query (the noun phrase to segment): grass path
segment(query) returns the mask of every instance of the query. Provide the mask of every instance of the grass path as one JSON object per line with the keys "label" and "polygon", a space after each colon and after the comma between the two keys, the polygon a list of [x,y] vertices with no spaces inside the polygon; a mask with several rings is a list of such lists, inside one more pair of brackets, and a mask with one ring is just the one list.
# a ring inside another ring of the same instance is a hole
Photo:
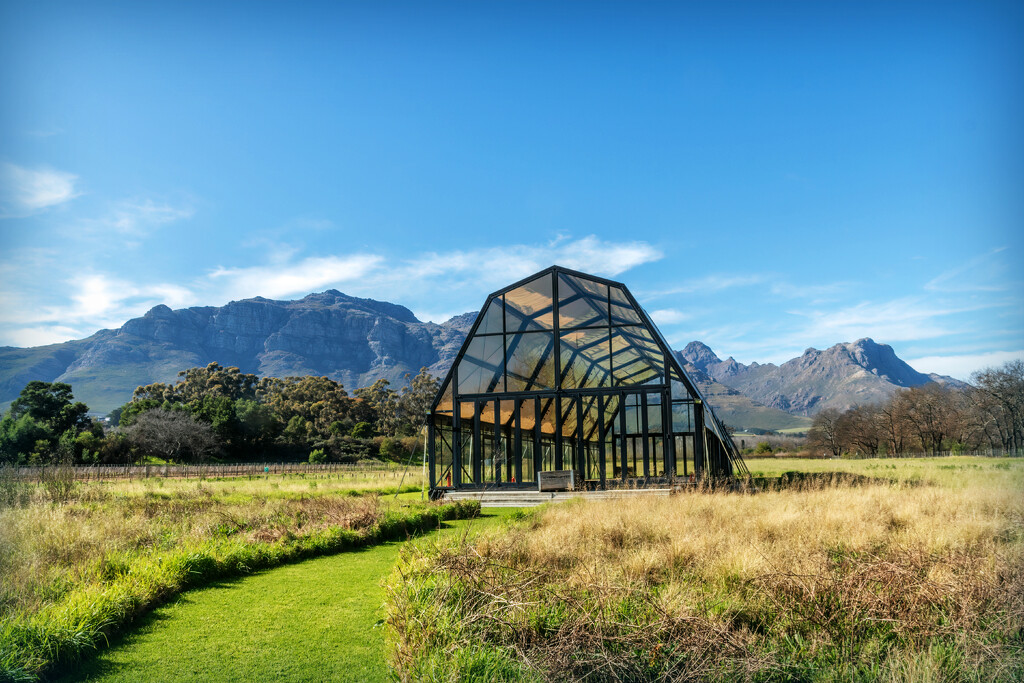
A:
{"label": "grass path", "polygon": [[[380,583],[397,559],[402,543],[391,543],[303,562],[190,591],[145,617],[129,635],[60,680],[67,681],[135,682],[140,681],[388,681],[384,659],[382,630],[377,625],[384,596]],[[513,510],[486,511],[481,519],[446,523],[442,534],[481,528],[497,523]]]}

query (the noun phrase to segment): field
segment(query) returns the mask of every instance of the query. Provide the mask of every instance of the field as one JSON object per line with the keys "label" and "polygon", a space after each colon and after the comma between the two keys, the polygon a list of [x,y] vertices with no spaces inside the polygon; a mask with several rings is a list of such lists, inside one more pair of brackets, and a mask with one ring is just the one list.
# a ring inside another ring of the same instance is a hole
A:
{"label": "field", "polygon": [[711,492],[645,500],[576,502],[537,509],[512,528],[474,538],[409,546],[388,583],[387,618],[391,663],[402,680],[489,680],[1016,681],[1024,678],[1024,462],[1004,459],[945,458],[901,460],[755,460],[750,463],[760,489],[758,493]]}
{"label": "field", "polygon": [[[187,593],[152,612],[120,642],[103,651],[61,681],[65,683],[109,683],[143,681],[201,681],[207,683],[258,681],[325,681],[361,683],[382,683],[391,680],[386,664],[383,631],[379,626],[384,596],[381,581],[396,563],[403,540],[302,562],[240,578],[223,581]],[[445,522],[441,531],[430,531],[431,535],[472,533],[501,523],[508,509],[488,510],[478,518]]]}
{"label": "field", "polygon": [[0,680],[75,672],[64,680],[248,680],[272,671],[278,680],[469,680],[1014,681],[1024,676],[1024,461],[959,457],[897,460],[752,459],[753,481],[744,492],[706,491],[659,499],[565,503],[499,517],[487,516],[478,535],[446,533],[403,543],[407,532],[436,528],[441,520],[476,512],[421,503],[417,480],[395,499],[376,472],[359,479],[293,475],[213,480],[154,479],[72,483],[66,491],[52,481],[22,489],[0,481],[0,611]]}
{"label": "field", "polygon": [[475,514],[474,507],[419,503],[418,480],[414,474],[403,500],[394,500],[395,487],[377,489],[386,478],[369,471],[364,477],[291,475],[213,480],[148,479],[129,481],[79,482],[53,475],[40,484],[25,484],[9,477],[0,482],[0,641],[0,678],[31,680],[92,652],[143,614],[186,589],[265,568],[404,536],[409,532],[435,527],[443,519]]}

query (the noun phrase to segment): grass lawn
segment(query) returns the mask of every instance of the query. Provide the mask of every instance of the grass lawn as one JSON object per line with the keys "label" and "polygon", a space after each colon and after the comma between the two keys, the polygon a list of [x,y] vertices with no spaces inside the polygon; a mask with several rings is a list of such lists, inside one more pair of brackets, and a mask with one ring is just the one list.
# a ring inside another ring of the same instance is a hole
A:
{"label": "grass lawn", "polygon": [[0,680],[32,681],[90,656],[116,635],[134,631],[134,625],[156,606],[171,603],[183,592],[233,577],[403,537],[409,530],[433,528],[439,519],[473,515],[477,510],[422,502],[419,490],[409,490],[395,499],[374,472],[361,472],[361,477],[293,475],[215,480],[67,481],[62,488],[5,477],[0,470]]}
{"label": "grass lawn", "polygon": [[[62,680],[67,681],[323,681],[389,681],[384,652],[383,629],[378,626],[384,595],[381,583],[398,558],[401,543],[391,542],[370,548],[357,550],[286,566],[185,593],[174,602],[154,610],[129,635]],[[445,535],[493,527],[514,509],[488,511],[478,520],[446,522],[441,533]]]}

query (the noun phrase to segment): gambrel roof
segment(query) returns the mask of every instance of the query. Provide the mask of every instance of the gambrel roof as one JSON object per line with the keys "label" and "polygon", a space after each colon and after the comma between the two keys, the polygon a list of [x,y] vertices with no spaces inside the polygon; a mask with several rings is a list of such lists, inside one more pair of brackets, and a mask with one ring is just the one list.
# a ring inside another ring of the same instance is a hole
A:
{"label": "gambrel roof", "polygon": [[535,392],[599,392],[655,385],[671,385],[673,395],[704,403],[706,427],[717,436],[731,461],[742,463],[724,427],[686,373],[654,323],[624,284],[555,265],[489,295],[440,389],[432,410],[452,411],[454,385],[460,398]]}

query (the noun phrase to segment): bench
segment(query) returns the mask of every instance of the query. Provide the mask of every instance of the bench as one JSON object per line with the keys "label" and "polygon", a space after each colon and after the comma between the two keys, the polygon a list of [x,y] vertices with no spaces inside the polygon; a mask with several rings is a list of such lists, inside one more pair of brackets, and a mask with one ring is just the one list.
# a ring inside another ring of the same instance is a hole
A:
{"label": "bench", "polygon": [[575,489],[575,472],[572,470],[555,470],[555,471],[537,472],[538,488],[539,492],[550,491],[563,491]]}

